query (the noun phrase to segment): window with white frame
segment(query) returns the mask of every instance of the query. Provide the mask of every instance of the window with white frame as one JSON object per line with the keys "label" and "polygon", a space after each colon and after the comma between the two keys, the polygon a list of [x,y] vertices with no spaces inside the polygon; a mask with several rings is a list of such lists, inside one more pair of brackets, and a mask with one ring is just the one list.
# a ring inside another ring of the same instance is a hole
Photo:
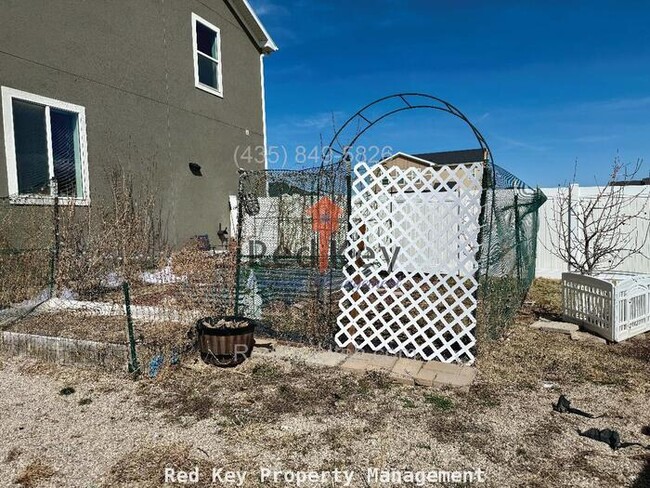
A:
{"label": "window with white frame", "polygon": [[85,144],[85,111],[83,107],[9,88],[2,86],[2,105],[9,195],[17,203],[50,203],[55,196],[80,203],[87,203],[89,198],[87,154]]}
{"label": "window with white frame", "polygon": [[219,28],[193,13],[192,16],[195,86],[205,91],[223,97],[221,52],[221,40]]}

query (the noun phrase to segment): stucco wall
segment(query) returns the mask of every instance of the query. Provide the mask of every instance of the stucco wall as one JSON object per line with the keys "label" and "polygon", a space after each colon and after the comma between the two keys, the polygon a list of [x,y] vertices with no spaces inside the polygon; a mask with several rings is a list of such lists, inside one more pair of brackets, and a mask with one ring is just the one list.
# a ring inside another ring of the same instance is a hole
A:
{"label": "stucco wall", "polygon": [[[3,0],[0,18],[0,85],[84,106],[86,113],[91,202],[93,206],[102,206],[108,195],[107,170],[118,163],[138,174],[151,174],[141,168],[155,166],[155,186],[159,189],[172,240],[178,242],[197,234],[208,234],[215,241],[219,222],[225,227],[229,224],[228,195],[237,191],[237,170],[234,157],[237,146],[262,146],[264,142],[259,51],[224,1],[100,0]],[[191,15],[192,11],[221,29],[224,98],[217,97],[194,87]],[[4,142],[0,137],[0,197],[8,194]],[[190,162],[201,164],[203,177],[192,176],[187,166]]]}

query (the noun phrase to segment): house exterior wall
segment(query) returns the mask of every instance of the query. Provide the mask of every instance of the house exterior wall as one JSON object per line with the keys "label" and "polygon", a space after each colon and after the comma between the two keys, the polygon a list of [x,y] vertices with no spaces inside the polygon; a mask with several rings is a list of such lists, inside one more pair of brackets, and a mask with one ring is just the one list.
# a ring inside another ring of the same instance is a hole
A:
{"label": "house exterior wall", "polygon": [[[254,149],[264,146],[264,131],[260,52],[224,0],[184,1],[134,0],[62,0],[55,2],[44,0],[4,0],[0,17],[0,85],[82,106],[86,112],[88,158],[91,206],[102,206],[111,195],[107,171],[119,164],[142,180],[146,179],[159,192],[171,242],[177,244],[196,234],[208,234],[214,241],[220,223],[229,227],[228,195],[237,191],[238,171],[234,158],[237,149],[250,146]],[[223,77],[223,98],[195,88],[192,34],[192,12],[220,28]],[[0,197],[8,194],[4,140],[0,136]],[[193,176],[188,167],[190,162],[201,164],[203,177]],[[0,132],[5,132],[0,120]],[[252,163],[259,169],[262,163]]]}

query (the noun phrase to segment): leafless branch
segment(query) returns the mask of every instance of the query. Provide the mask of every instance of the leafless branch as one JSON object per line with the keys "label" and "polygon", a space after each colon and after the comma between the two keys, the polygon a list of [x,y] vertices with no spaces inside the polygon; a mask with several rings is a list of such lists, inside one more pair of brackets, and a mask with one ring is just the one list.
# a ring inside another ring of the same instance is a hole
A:
{"label": "leafless branch", "polygon": [[641,159],[631,165],[623,164],[617,156],[614,162],[608,184],[598,188],[594,196],[581,198],[576,193],[576,172],[575,167],[572,183],[558,191],[554,208],[552,214],[545,219],[550,232],[550,245],[546,249],[567,264],[571,270],[584,274],[614,270],[633,255],[645,255],[644,251],[650,237],[650,210],[647,205],[641,205],[636,208],[631,204],[641,198],[648,199],[639,193],[632,195],[626,191],[625,183],[635,178],[642,166]]}

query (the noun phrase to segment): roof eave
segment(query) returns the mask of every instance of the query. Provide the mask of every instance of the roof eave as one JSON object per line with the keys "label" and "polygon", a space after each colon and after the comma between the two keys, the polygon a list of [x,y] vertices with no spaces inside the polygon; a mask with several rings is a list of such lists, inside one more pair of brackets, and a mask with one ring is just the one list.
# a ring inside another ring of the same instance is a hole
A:
{"label": "roof eave", "polygon": [[399,151],[392,155],[378,162],[377,164],[383,164],[388,162],[398,157],[403,157],[404,159],[408,159],[422,164],[428,166],[434,166],[435,163],[418,157],[411,154],[409,154]]}
{"label": "roof eave", "polygon": [[264,54],[270,54],[278,50],[278,47],[247,0],[227,0],[233,9],[237,14],[250,35],[257,44],[259,50]]}

